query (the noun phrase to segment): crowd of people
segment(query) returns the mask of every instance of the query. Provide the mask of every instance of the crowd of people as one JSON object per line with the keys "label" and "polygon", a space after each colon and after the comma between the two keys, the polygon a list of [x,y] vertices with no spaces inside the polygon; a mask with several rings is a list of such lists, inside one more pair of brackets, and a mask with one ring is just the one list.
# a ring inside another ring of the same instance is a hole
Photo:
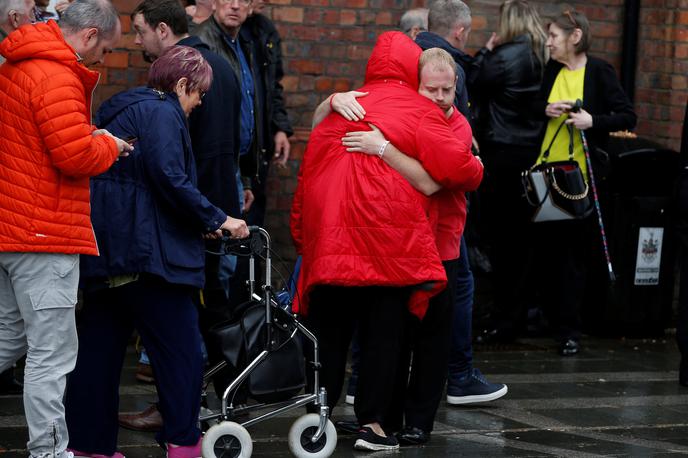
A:
{"label": "crowd of people", "polygon": [[[53,14],[33,0],[0,0],[0,160],[0,372],[8,391],[23,392],[31,457],[124,457],[117,449],[118,426],[157,432],[156,439],[171,458],[199,457],[203,438],[198,422],[203,367],[223,357],[204,344],[213,325],[232,318],[232,308],[248,299],[246,259],[203,255],[205,250],[216,251],[219,237],[246,238],[249,225],[263,225],[270,163],[283,167],[289,157],[292,128],[283,102],[281,40],[273,23],[261,13],[265,2],[258,0],[197,0],[190,6],[175,0],[143,0],[130,15],[135,41],[151,64],[147,85],[114,95],[91,114],[91,96],[99,75],[88,67],[101,63],[121,38],[120,16],[109,0],[65,0]],[[355,449],[375,452],[428,443],[446,385],[446,401],[450,406],[492,401],[507,394],[507,385],[491,382],[473,365],[473,280],[464,230],[472,198],[480,201],[478,229],[490,248],[496,295],[492,324],[478,336],[484,341],[511,341],[523,332],[534,267],[544,253],[536,248],[567,240],[556,252],[547,251],[545,276],[537,282],[551,306],[550,315],[562,357],[578,354],[581,331],[579,312],[585,278],[582,248],[594,234],[594,217],[533,224],[520,174],[537,164],[569,160],[577,164],[586,180],[606,174],[606,163],[590,152],[605,145],[609,132],[633,128],[637,119],[611,65],[588,54],[593,34],[585,14],[568,9],[545,23],[528,0],[507,0],[500,6],[499,29],[474,56],[466,52],[472,21],[470,8],[460,0],[429,0],[426,7],[402,15],[399,31],[382,33],[373,48],[362,88],[328,96],[313,113],[313,128],[301,165],[291,213],[291,233],[302,262],[293,307],[320,341],[320,379],[333,412],[345,387],[347,358],[353,359],[346,400],[354,405],[356,422],[338,422],[339,428],[357,433]],[[134,415],[119,414],[118,388],[127,345],[135,329],[141,338],[160,400],[152,407]],[[14,363],[26,354],[23,387],[12,376]],[[76,321],[77,289],[83,290],[83,307]],[[221,393],[228,381],[221,373],[213,381]]]}

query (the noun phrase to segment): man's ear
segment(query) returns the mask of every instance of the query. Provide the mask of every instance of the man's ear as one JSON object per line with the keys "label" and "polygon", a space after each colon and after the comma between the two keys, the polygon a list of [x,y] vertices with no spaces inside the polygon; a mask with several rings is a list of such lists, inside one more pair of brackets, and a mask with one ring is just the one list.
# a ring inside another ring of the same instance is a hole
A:
{"label": "man's ear", "polygon": [[86,29],[83,35],[84,43],[84,45],[91,46],[98,42],[99,38],[98,28],[92,27],[90,28]]}
{"label": "man's ear", "polygon": [[161,38],[163,39],[167,37],[170,31],[170,30],[169,26],[165,23],[164,22],[160,22],[156,27],[156,31]]}

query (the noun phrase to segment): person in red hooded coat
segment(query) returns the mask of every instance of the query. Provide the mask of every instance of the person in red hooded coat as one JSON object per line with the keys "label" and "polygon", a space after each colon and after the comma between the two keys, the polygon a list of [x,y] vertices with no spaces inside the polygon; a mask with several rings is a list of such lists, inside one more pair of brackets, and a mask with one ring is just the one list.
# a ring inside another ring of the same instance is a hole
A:
{"label": "person in red hooded coat", "polygon": [[[309,321],[319,339],[322,357],[321,381],[330,395],[328,403],[332,407],[336,404],[343,382],[348,347],[353,329],[357,322],[362,355],[355,411],[362,428],[355,447],[370,450],[395,448],[399,445],[393,437],[385,437],[383,419],[392,401],[391,391],[386,384],[395,380],[407,306],[421,319],[427,308],[427,299],[446,286],[446,278],[426,213],[427,199],[378,157],[348,154],[341,141],[346,132],[370,129],[366,123],[350,121],[332,113],[313,130],[302,163],[291,215],[292,236],[303,261],[299,284],[300,296],[295,305],[298,312],[309,315]],[[380,36],[368,64],[365,85],[358,90],[370,93],[360,101],[366,112],[366,121],[377,126],[396,147],[418,160],[439,184],[448,188],[477,186],[482,176],[482,165],[471,155],[469,142],[460,142],[452,132],[440,108],[417,93],[420,48],[401,32],[388,32]]]}

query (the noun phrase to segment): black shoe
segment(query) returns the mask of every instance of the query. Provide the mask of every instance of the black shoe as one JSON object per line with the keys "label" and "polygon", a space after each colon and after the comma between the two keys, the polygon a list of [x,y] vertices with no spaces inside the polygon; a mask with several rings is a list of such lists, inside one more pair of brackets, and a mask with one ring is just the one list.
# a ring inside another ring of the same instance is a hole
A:
{"label": "black shoe", "polygon": [[370,451],[399,450],[399,443],[395,437],[390,435],[385,437],[377,435],[370,427],[363,427],[359,430],[357,439],[354,445],[355,450]]}
{"label": "black shoe", "polygon": [[18,381],[14,376],[14,369],[15,368],[11,367],[0,374],[0,395],[15,395],[22,394],[23,390],[23,384]]}
{"label": "black shoe", "polygon": [[562,342],[559,348],[559,354],[562,356],[573,356],[579,353],[580,349],[579,342],[573,339],[569,339],[563,342]]}
{"label": "black shoe", "polygon": [[679,373],[679,383],[680,385],[688,387],[688,357],[686,358],[682,357],[681,359]]}
{"label": "black shoe", "polygon": [[358,421],[335,421],[334,424],[338,432],[346,433],[350,434],[354,434],[359,432],[361,428]]}
{"label": "black shoe", "polygon": [[414,427],[410,427],[406,426],[396,435],[398,441],[401,446],[410,446],[423,445],[427,443],[430,439],[430,434],[418,428]]}

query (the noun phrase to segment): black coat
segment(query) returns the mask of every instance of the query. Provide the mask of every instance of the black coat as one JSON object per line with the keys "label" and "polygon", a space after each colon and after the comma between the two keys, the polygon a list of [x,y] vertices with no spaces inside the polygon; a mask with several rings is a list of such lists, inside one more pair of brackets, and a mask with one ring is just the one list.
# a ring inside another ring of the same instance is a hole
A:
{"label": "black coat", "polygon": [[492,52],[484,48],[476,55],[474,64],[476,75],[472,88],[472,97],[478,105],[477,137],[479,141],[512,146],[523,146],[538,149],[541,141],[541,133],[544,122],[540,119],[533,119],[529,112],[531,100],[539,93],[543,72],[543,65],[532,51],[531,41],[528,35],[521,35],[509,42],[495,47]]}
{"label": "black coat", "polygon": [[234,127],[241,101],[238,81],[229,63],[220,56],[210,50],[209,46],[196,37],[188,37],[181,40],[176,44],[192,47],[201,53],[213,70],[213,82],[202,101],[201,105],[193,110],[189,118],[189,128],[198,176],[198,188],[207,199],[232,217],[240,217],[238,191],[234,178],[238,164],[239,129]]}
{"label": "black coat", "polygon": [[289,136],[293,135],[293,130],[285,106],[281,81],[284,75],[281,46],[281,38],[272,21],[261,14],[256,14],[249,17],[243,25],[242,30],[249,34],[253,45],[257,69],[264,88],[264,108],[263,113],[265,125],[270,127],[264,131],[266,136],[263,142],[266,147],[268,154],[272,154],[274,147],[274,134],[279,131],[285,132]]}
{"label": "black coat", "polygon": [[[588,142],[595,171],[603,175],[607,175],[609,164],[608,157],[599,154],[599,149],[605,150],[610,132],[633,129],[637,121],[637,117],[628,98],[621,87],[614,69],[608,62],[588,55],[584,79],[584,87],[583,108],[593,116],[593,127],[585,131]],[[557,61],[551,60],[546,65],[541,88],[532,105],[533,115],[538,119],[549,120],[545,113],[548,98],[556,78],[563,65]],[[545,136],[546,122],[541,133],[541,141]]]}
{"label": "black coat", "polygon": [[[241,173],[244,178],[244,186],[250,187],[250,181],[246,179],[257,177],[258,172],[259,156],[266,148],[264,141],[266,137],[265,132],[268,127],[264,122],[266,118],[263,113],[264,106],[262,94],[263,90],[262,79],[259,75],[254,49],[249,34],[243,31],[243,26],[238,36],[239,43],[252,73],[255,88],[254,105],[254,130],[250,152],[240,157],[240,165]],[[235,155],[239,153],[240,109],[240,96],[242,92],[241,67],[239,60],[222,29],[212,14],[208,19],[195,28],[194,33],[215,52],[228,62],[235,76],[235,84],[232,88],[237,96],[238,104],[228,113],[232,121],[228,128],[236,132]]]}

